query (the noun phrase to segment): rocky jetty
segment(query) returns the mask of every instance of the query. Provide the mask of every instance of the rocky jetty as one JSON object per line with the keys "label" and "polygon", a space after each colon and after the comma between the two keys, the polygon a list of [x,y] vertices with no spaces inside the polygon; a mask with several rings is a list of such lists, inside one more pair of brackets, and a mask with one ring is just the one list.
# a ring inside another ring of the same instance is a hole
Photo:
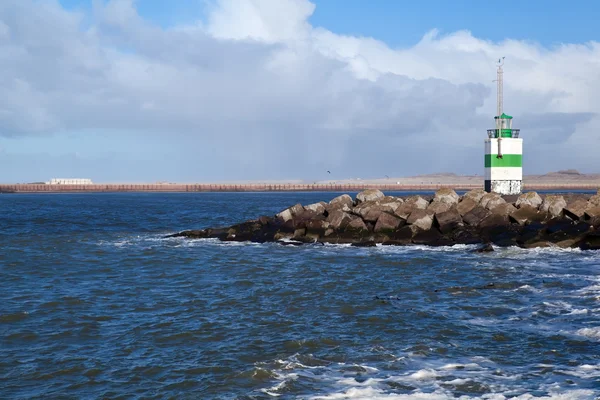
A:
{"label": "rocky jetty", "polygon": [[430,199],[415,195],[404,198],[388,196],[378,190],[367,190],[358,194],[355,199],[346,194],[335,198],[328,203],[323,202],[307,205],[296,204],[272,216],[265,216],[228,227],[184,231],[167,237],[203,238],[217,238],[224,241],[279,242],[283,244],[325,243],[348,244],[359,246],[420,244],[434,246],[442,246],[458,244],[482,244],[484,251],[491,249],[491,244],[498,246],[517,246],[525,248],[546,247],[600,249],[600,191],[595,195],[553,195],[541,196],[537,193],[529,192],[518,196],[504,196],[475,189],[461,196],[451,189],[441,189]]}

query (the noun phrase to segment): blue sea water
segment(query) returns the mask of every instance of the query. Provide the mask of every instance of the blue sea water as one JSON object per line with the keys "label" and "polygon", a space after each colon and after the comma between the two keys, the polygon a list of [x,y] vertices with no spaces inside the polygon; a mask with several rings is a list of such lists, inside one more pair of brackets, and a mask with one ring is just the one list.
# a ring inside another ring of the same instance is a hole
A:
{"label": "blue sea water", "polygon": [[199,193],[191,194],[72,194],[0,195],[0,399],[62,398],[237,399],[592,399],[600,398],[600,252],[504,249],[488,254],[471,253],[471,247],[395,247],[357,248],[329,245],[296,247],[273,244],[222,243],[212,240],[164,239],[164,235],[185,229],[226,225],[263,215],[271,215],[296,202],[306,204],[335,197],[335,193]]}

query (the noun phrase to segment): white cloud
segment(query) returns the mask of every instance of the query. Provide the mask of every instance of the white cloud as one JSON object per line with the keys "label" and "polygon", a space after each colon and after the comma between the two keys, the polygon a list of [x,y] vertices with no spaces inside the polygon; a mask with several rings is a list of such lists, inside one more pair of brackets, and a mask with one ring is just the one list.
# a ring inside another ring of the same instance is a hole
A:
{"label": "white cloud", "polygon": [[[433,30],[411,48],[393,49],[373,38],[345,36],[311,26],[308,19],[316,7],[306,0],[222,0],[211,3],[206,22],[164,30],[137,15],[134,0],[95,1],[92,16],[64,10],[53,0],[7,0],[0,3],[0,83],[0,136],[96,131],[118,132],[131,131],[174,137],[172,148],[181,150],[185,157],[199,157],[192,164],[223,165],[220,178],[285,177],[313,178],[320,170],[336,168],[341,176],[407,175],[447,169],[458,172],[479,172],[484,131],[492,126],[495,107],[494,60],[505,55],[505,107],[526,140],[527,164],[531,172],[570,167],[590,170],[596,167],[595,149],[600,139],[600,119],[594,114],[600,91],[600,47],[597,43],[562,45],[549,49],[536,44],[511,40],[496,43],[476,38],[464,30],[443,37]],[[562,165],[548,164],[548,156],[560,151]]]}

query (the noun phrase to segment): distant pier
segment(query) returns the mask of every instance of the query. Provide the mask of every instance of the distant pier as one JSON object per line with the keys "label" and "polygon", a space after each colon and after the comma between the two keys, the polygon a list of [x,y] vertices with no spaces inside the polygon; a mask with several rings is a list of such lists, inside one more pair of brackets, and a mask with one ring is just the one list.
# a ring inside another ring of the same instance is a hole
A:
{"label": "distant pier", "polygon": [[[389,184],[354,183],[350,184],[96,184],[74,185],[28,184],[0,184],[0,193],[77,193],[152,192],[172,193],[183,192],[311,192],[355,192],[370,189],[379,189],[383,191],[433,191],[443,188],[451,188],[457,190],[467,190],[483,188],[483,184],[422,184],[418,185],[410,184]],[[538,184],[525,182],[524,190],[553,190],[558,191],[581,190],[597,190],[600,184]]]}

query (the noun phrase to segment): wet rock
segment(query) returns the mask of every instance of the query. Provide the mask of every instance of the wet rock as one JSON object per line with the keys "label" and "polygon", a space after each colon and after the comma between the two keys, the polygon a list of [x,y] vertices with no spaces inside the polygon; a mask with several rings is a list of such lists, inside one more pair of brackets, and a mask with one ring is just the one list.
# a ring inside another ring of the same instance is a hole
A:
{"label": "wet rock", "polygon": [[394,215],[390,214],[386,212],[380,213],[380,215],[374,228],[374,232],[379,233],[390,233],[396,230],[401,226],[405,224],[405,220],[402,219]]}
{"label": "wet rock", "polygon": [[568,206],[563,209],[565,215],[574,220],[584,219],[585,212],[588,207],[589,203],[585,200],[580,198],[576,198],[576,199],[566,205]]}
{"label": "wet rock", "polygon": [[456,208],[460,215],[463,216],[468,213],[476,207],[479,205],[478,201],[473,198],[467,197],[465,197],[458,204]]}
{"label": "wet rock", "polygon": [[174,238],[181,237],[193,239],[197,239],[206,238],[210,237],[208,231],[209,230],[186,230],[188,231],[177,232],[179,233],[171,234],[164,237],[167,238]]}
{"label": "wet rock", "polygon": [[521,225],[525,225],[532,222],[540,222],[544,220],[547,216],[547,214],[541,212],[535,207],[522,203],[520,208],[514,212],[510,216],[510,220]]}
{"label": "wet rock", "polygon": [[486,218],[491,215],[490,211],[479,205],[478,205],[462,217],[463,221],[468,225],[473,226],[477,226]]}
{"label": "wet rock", "polygon": [[434,217],[434,221],[439,230],[444,234],[449,233],[454,230],[463,225],[462,219],[456,208],[450,208],[449,210],[435,215]]}
{"label": "wet rock", "polygon": [[490,212],[487,216],[480,221],[478,225],[479,228],[484,229],[496,227],[504,227],[510,224],[508,217],[502,215],[494,214]]}
{"label": "wet rock", "polygon": [[440,189],[436,192],[434,197],[433,202],[438,202],[447,204],[452,205],[457,204],[459,200],[459,197],[455,191],[449,188],[443,188],[441,189]]}
{"label": "wet rock", "polygon": [[493,244],[487,243],[476,249],[472,252],[481,253],[485,253],[494,252],[494,249],[492,245]]}
{"label": "wet rock", "polygon": [[600,232],[594,232],[589,234],[579,243],[579,247],[583,250],[600,250]]}
{"label": "wet rock", "polygon": [[369,189],[361,192],[357,194],[356,199],[357,203],[359,203],[378,200],[384,198],[385,196],[380,190],[376,189]]}
{"label": "wet rock", "polygon": [[295,241],[278,241],[277,243],[283,246],[301,246],[305,244],[303,242]]}
{"label": "wet rock", "polygon": [[547,195],[544,199],[540,207],[540,211],[549,213],[553,217],[558,217],[563,215],[563,209],[568,206],[563,196],[551,195]]}
{"label": "wet rock", "polygon": [[388,244],[393,243],[401,245],[407,245],[412,243],[412,238],[419,230],[419,228],[413,225],[404,225],[394,232],[389,234],[387,242]]}
{"label": "wet rock", "polygon": [[295,216],[299,215],[305,211],[303,206],[299,203],[295,205],[280,212],[280,213],[276,214],[276,218],[277,217],[285,222],[292,220]]}
{"label": "wet rock", "polygon": [[263,226],[269,225],[271,223],[272,219],[266,216],[262,216],[258,218],[258,222]]}
{"label": "wet rock", "polygon": [[407,220],[407,224],[413,225],[423,230],[428,230],[432,227],[433,221],[433,217],[430,213],[425,210],[419,209],[415,209],[409,216]]}
{"label": "wet rock", "polygon": [[568,218],[562,217],[564,218],[555,218],[547,222],[545,226],[545,234],[542,238],[554,243],[560,243],[574,239],[579,240],[590,231],[591,225],[585,222],[574,221]]}
{"label": "wet rock", "polygon": [[526,205],[538,209],[542,203],[542,198],[535,192],[529,192],[521,195],[520,195],[515,204],[517,208],[521,208],[521,207]]}
{"label": "wet rock", "polygon": [[446,235],[456,244],[464,244],[468,245],[479,244],[483,242],[482,238],[479,232],[473,227],[462,227]]}
{"label": "wet rock", "polygon": [[350,246],[357,247],[376,247],[376,242],[372,240],[367,240],[369,241],[362,241],[350,244],[352,245]]}
{"label": "wet rock", "polygon": [[436,229],[432,229],[424,230],[419,229],[414,235],[412,239],[413,244],[433,246],[445,246],[453,244],[450,239],[446,238],[441,232]]}

